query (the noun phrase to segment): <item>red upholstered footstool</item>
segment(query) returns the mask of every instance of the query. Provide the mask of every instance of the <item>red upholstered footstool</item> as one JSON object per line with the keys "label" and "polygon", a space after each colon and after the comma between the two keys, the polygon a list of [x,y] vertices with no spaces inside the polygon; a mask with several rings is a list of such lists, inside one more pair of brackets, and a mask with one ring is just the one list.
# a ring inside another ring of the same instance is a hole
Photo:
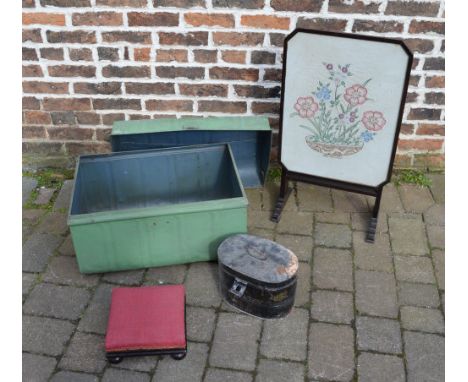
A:
{"label": "red upholstered footstool", "polygon": [[181,359],[185,357],[187,349],[185,323],[185,290],[183,285],[166,285],[158,286],[127,288],[113,288],[109,318],[105,342],[106,356],[111,363],[119,363],[123,357],[133,356],[169,354],[175,359]]}

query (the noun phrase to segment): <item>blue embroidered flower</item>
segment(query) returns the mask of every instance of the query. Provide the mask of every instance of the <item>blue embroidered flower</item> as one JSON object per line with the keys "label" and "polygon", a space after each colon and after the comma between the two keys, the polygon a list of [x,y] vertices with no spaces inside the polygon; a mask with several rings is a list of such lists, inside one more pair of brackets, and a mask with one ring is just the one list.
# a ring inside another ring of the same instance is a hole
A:
{"label": "blue embroidered flower", "polygon": [[374,134],[369,132],[370,131],[366,131],[362,133],[361,134],[361,138],[365,141],[363,142],[368,142],[372,140],[373,140],[373,138]]}
{"label": "blue embroidered flower", "polygon": [[328,86],[322,85],[322,86],[318,88],[318,90],[315,94],[318,100],[319,99],[321,101],[326,101],[330,99],[331,93],[330,88],[329,90]]}

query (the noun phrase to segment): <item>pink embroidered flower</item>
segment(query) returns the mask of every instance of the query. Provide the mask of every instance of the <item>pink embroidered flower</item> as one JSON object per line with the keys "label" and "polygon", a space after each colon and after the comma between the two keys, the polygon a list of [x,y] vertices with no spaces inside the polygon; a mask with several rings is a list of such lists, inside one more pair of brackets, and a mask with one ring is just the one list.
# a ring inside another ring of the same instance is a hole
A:
{"label": "pink embroidered flower", "polygon": [[386,122],[386,121],[382,113],[378,111],[367,111],[363,113],[363,116],[361,120],[364,125],[368,130],[372,131],[376,131],[380,130],[385,126]]}
{"label": "pink embroidered flower", "polygon": [[319,107],[317,103],[315,101],[313,97],[299,97],[297,100],[296,105],[295,103],[294,108],[299,114],[302,118],[310,118],[314,116],[317,111]]}
{"label": "pink embroidered flower", "polygon": [[364,103],[366,100],[367,93],[367,89],[361,85],[357,84],[354,85],[346,89],[345,92],[344,97],[347,102],[353,106],[356,106]]}

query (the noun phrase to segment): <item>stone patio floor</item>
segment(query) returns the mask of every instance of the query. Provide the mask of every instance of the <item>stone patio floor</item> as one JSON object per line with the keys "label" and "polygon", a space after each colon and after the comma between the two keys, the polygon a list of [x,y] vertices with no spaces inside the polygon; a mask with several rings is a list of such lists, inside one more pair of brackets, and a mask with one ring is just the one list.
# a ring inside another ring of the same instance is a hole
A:
{"label": "stone patio floor", "polygon": [[[23,210],[23,381],[158,381],[188,382],[207,381],[263,382],[328,381],[396,382],[444,381],[444,175],[431,173],[432,186],[428,188],[412,185],[386,185],[384,194],[375,245],[364,243],[364,234],[373,198],[300,184],[296,185],[279,224],[268,221],[279,186],[271,183],[262,190],[249,190],[249,232],[272,239],[290,248],[298,255],[300,262],[295,308],[288,317],[280,320],[261,320],[235,311],[224,303],[217,291],[216,263],[202,263],[105,274],[83,275],[79,273],[65,217],[73,181],[66,181],[60,192],[40,191],[37,202],[51,203],[51,210],[36,208]],[[111,288],[121,285],[153,285],[161,283],[185,283],[187,296],[188,355],[183,361],[175,361],[168,357],[148,357],[128,359],[117,365],[109,365],[104,356],[104,342]],[[23,202],[27,201],[36,185],[32,178],[23,178]]]}

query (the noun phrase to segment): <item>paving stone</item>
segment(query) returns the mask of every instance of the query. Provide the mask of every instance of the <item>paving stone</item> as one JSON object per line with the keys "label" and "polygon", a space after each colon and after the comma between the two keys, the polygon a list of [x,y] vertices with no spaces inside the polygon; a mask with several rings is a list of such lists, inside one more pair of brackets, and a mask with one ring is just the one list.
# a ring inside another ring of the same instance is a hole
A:
{"label": "paving stone", "polygon": [[313,214],[308,212],[294,212],[284,211],[281,216],[281,219],[277,226],[277,233],[286,233],[304,235],[311,235],[313,227]]}
{"label": "paving stone", "polygon": [[59,256],[52,259],[43,278],[47,282],[88,287],[92,287],[98,284],[99,280],[99,275],[87,275],[80,273],[77,263],[75,258],[67,256]]}
{"label": "paving stone", "polygon": [[358,270],[356,272],[356,309],[362,314],[394,318],[398,317],[398,310],[395,280],[393,274]]}
{"label": "paving stone", "polygon": [[[353,230],[362,231],[367,232],[370,218],[371,218],[371,212],[357,212],[355,213],[351,213],[351,225]],[[376,230],[376,236],[380,235],[379,234],[388,232],[387,216],[385,212],[380,212],[378,218]]]}
{"label": "paving stone", "polygon": [[72,240],[71,235],[68,235],[58,249],[58,252],[63,255],[70,256],[76,256]]}
{"label": "paving stone", "polygon": [[22,214],[22,218],[23,224],[26,224],[33,225],[37,224],[46,211],[43,209],[23,209]]}
{"label": "paving stone", "polygon": [[104,274],[103,279],[104,281],[117,284],[134,286],[137,285],[141,285],[144,275],[145,270],[139,269],[141,270],[122,271],[118,272],[113,272]]}
{"label": "paving stone", "polygon": [[395,256],[394,260],[395,264],[395,272],[397,280],[402,281],[414,282],[427,283],[436,283],[435,279],[431,261],[430,259],[425,257],[405,256]]}
{"label": "paving stone", "polygon": [[188,266],[184,264],[182,265],[176,265],[163,267],[153,268],[148,269],[145,276],[146,281],[158,284],[180,284],[184,281]]}
{"label": "paving stone", "polygon": [[248,227],[251,228],[257,228],[273,230],[276,226],[276,223],[275,223],[270,220],[271,216],[271,212],[269,211],[248,210]]}
{"label": "paving stone", "polygon": [[351,255],[349,251],[337,249],[317,248],[314,251],[313,275],[312,279],[315,286],[324,289],[336,289],[346,291],[353,291],[353,268]]}
{"label": "paving stone", "polygon": [[440,204],[435,204],[423,213],[424,218],[424,222],[429,225],[445,226],[445,206]]}
{"label": "paving stone", "polygon": [[[400,212],[398,213],[404,212],[403,204],[402,203],[397,189],[393,183],[389,183],[383,188],[383,192],[381,202],[379,210],[382,212]],[[372,206],[373,208],[373,203]]]}
{"label": "paving stone", "polygon": [[429,174],[427,175],[431,181],[431,184],[430,189],[433,197],[437,204],[438,203],[445,203],[445,175],[443,174],[437,174],[433,173],[435,174]]}
{"label": "paving stone", "polygon": [[74,330],[74,325],[66,321],[40,317],[27,316],[23,316],[22,323],[22,347],[23,351],[46,354],[46,355],[57,356],[61,354],[67,342],[71,336]]}
{"label": "paving stone", "polygon": [[255,382],[304,382],[304,365],[294,362],[290,362],[271,360],[261,359],[258,366]]}
{"label": "paving stone", "polygon": [[356,318],[357,340],[357,345],[359,350],[369,350],[384,353],[398,354],[402,352],[401,333],[399,321],[381,318],[365,317],[361,317]]}
{"label": "paving stone", "polygon": [[106,284],[100,284],[96,290],[93,297],[82,318],[77,328],[81,331],[100,334],[105,334],[106,332],[109,313],[109,309],[111,301],[111,294],[113,286]]}
{"label": "paving stone", "polygon": [[353,297],[351,293],[318,290],[312,293],[311,317],[316,320],[326,322],[350,324],[354,318],[354,310]]}
{"label": "paving stone", "polygon": [[345,212],[341,212],[337,211],[338,212],[321,212],[315,213],[315,216],[316,222],[322,223],[341,224],[350,224],[350,214]]}
{"label": "paving stone", "polygon": [[74,372],[66,371],[60,371],[55,374],[54,375],[50,381],[51,382],[98,382],[98,377],[94,375],[85,373]]}
{"label": "paving stone", "polygon": [[36,279],[37,275],[32,273],[24,273],[23,271],[22,276],[22,295],[24,296],[28,294],[30,290]]}
{"label": "paving stone", "polygon": [[364,195],[333,189],[331,190],[334,204],[335,211],[348,212],[365,212],[370,211],[366,196]]}
{"label": "paving stone", "polygon": [[74,320],[79,318],[90,297],[89,292],[85,289],[68,286],[60,286],[52,284],[43,283],[36,286],[29,295],[23,307],[25,313],[33,314],[65,319]]}
{"label": "paving stone", "polygon": [[31,193],[37,186],[37,180],[33,178],[27,177],[22,177],[22,204],[26,203],[30,197]]}
{"label": "paving stone", "polygon": [[312,256],[313,240],[312,236],[303,236],[283,234],[278,234],[275,241],[280,244],[284,246],[294,252],[300,261],[304,261],[309,262]]}
{"label": "paving stone", "polygon": [[56,212],[52,212],[44,216],[41,222],[37,229],[38,232],[45,233],[49,233],[53,234],[62,235],[66,233],[68,229],[67,220],[67,216],[63,213]]}
{"label": "paving stone", "polygon": [[256,318],[245,315],[229,313],[220,313],[219,316],[211,349],[209,360],[211,366],[249,371],[253,371],[255,369],[257,354],[258,342],[260,334],[262,321]]}
{"label": "paving stone", "polygon": [[430,247],[432,248],[436,248],[441,249],[445,248],[445,227],[441,226],[436,226],[428,225],[426,228]]}
{"label": "paving stone", "polygon": [[205,377],[204,382],[252,382],[253,379],[251,375],[245,372],[233,371],[221,369],[212,368],[208,368]]}
{"label": "paving stone", "polygon": [[249,234],[257,236],[262,237],[269,240],[274,241],[274,238],[275,234],[273,230],[269,230],[260,228],[250,228],[252,227],[248,228],[248,232]]}
{"label": "paving stone", "polygon": [[405,306],[401,308],[401,318],[402,326],[404,329],[421,331],[435,333],[444,333],[444,320],[442,315],[440,311],[436,309],[432,309],[416,307]]}
{"label": "paving stone", "polygon": [[196,343],[192,343],[188,342],[187,356],[182,360],[174,360],[170,357],[165,357],[159,362],[153,378],[153,382],[164,382],[166,381],[171,382],[175,381],[180,382],[194,382],[201,381],[205,366],[209,349],[206,344]]}
{"label": "paving stone", "polygon": [[411,332],[404,332],[403,338],[404,338],[406,358],[407,364],[408,382],[431,381],[444,381],[445,377],[445,341],[443,337],[432,334],[426,334]]}
{"label": "paving stone", "polygon": [[445,292],[442,292],[441,294],[441,298],[442,308],[445,314]]}
{"label": "paving stone", "polygon": [[27,353],[23,353],[22,358],[22,381],[47,382],[54,369],[57,361],[53,358],[40,355],[31,354]]}
{"label": "paving stone", "polygon": [[432,253],[432,257],[434,265],[435,270],[435,274],[437,281],[439,289],[445,290],[445,251],[439,250],[434,250]]}
{"label": "paving stone", "polygon": [[388,234],[382,234],[376,235],[374,244],[365,242],[365,232],[353,232],[353,238],[354,258],[356,267],[363,270],[370,270],[388,272],[393,272],[393,261],[390,247],[390,243]]}
{"label": "paving stone", "polygon": [[301,211],[324,212],[332,212],[333,208],[332,199],[330,189],[322,187],[300,183],[297,183],[297,191],[299,210]]}
{"label": "paving stone", "polygon": [[217,264],[213,263],[208,263],[195,263],[190,265],[185,282],[187,304],[192,305],[206,307],[218,307],[221,302],[221,297],[218,290],[218,271]]}
{"label": "paving stone", "polygon": [[108,368],[105,372],[101,381],[104,382],[125,382],[129,381],[136,382],[150,382],[150,376],[145,373],[127,370],[111,368]]}
{"label": "paving stone", "polygon": [[310,292],[311,286],[311,271],[309,263],[299,263],[299,267],[297,273],[297,279],[296,292],[295,297],[294,306],[299,307],[305,305],[309,303]]}
{"label": "paving stone", "polygon": [[308,377],[314,379],[321,379],[339,381],[352,381],[355,369],[354,360],[354,335],[351,327],[343,325],[336,325],[321,323],[312,323],[310,326],[309,338]]}
{"label": "paving stone", "polygon": [[53,196],[55,192],[55,189],[51,188],[40,187],[38,191],[38,194],[34,202],[35,204],[40,205],[45,205],[49,203]]}
{"label": "paving stone", "polygon": [[[280,184],[276,182],[266,182],[264,187],[262,191],[262,206],[263,210],[268,211],[273,211],[276,205],[277,200],[279,193]],[[294,193],[294,189],[293,189],[282,211],[297,211],[297,206]]]}
{"label": "paving stone", "polygon": [[387,355],[367,353],[364,352],[359,355],[357,369],[358,367],[358,377],[360,382],[405,382],[405,374],[403,360],[399,357]]}
{"label": "paving stone", "polygon": [[398,286],[398,298],[401,305],[405,305],[418,306],[430,308],[431,307],[435,308],[440,305],[439,296],[437,289],[435,285],[427,284],[420,284],[404,282],[400,282]]}
{"label": "paving stone", "polygon": [[71,341],[65,353],[60,362],[59,367],[63,369],[93,373],[100,373],[105,367],[107,363],[105,356],[104,337],[92,334],[76,332]]}
{"label": "paving stone", "polygon": [[33,227],[29,225],[24,225],[23,223],[22,228],[22,243],[25,244],[25,243],[29,237],[33,232],[34,231]]}
{"label": "paving stone", "polygon": [[49,258],[60,243],[61,243],[62,239],[54,235],[38,233],[34,233],[26,242],[23,247],[22,254],[22,267],[23,271],[32,272],[41,272],[45,269]]}
{"label": "paving stone", "polygon": [[261,189],[255,188],[253,189],[245,189],[245,191],[249,204],[248,208],[252,210],[261,210],[262,208],[262,193]]}
{"label": "paving stone", "polygon": [[214,310],[205,308],[193,307],[186,307],[186,316],[187,336],[189,340],[204,342],[210,342],[214,331],[214,326],[216,318],[216,314]]}
{"label": "paving stone", "polygon": [[346,225],[333,224],[317,223],[315,227],[315,241],[316,245],[328,247],[349,248],[351,247],[351,232],[350,228]]}
{"label": "paving stone", "polygon": [[71,200],[74,181],[75,180],[65,180],[63,183],[62,187],[55,201],[54,206],[54,210],[68,210]]}
{"label": "paving stone", "polygon": [[428,254],[428,246],[423,222],[419,219],[415,219],[402,217],[397,217],[391,216],[389,219],[389,228],[393,251],[395,254],[418,255],[424,255]]}
{"label": "paving stone", "polygon": [[287,317],[275,320],[265,320],[260,349],[260,353],[267,358],[275,358],[302,361],[306,360],[307,342],[307,331],[309,316],[308,311],[304,309],[293,309]]}
{"label": "paving stone", "polygon": [[405,184],[400,186],[399,185],[399,190],[402,202],[404,207],[407,212],[414,212],[421,213],[425,211],[434,204],[434,200],[429,190],[429,188],[422,186],[410,184]]}

